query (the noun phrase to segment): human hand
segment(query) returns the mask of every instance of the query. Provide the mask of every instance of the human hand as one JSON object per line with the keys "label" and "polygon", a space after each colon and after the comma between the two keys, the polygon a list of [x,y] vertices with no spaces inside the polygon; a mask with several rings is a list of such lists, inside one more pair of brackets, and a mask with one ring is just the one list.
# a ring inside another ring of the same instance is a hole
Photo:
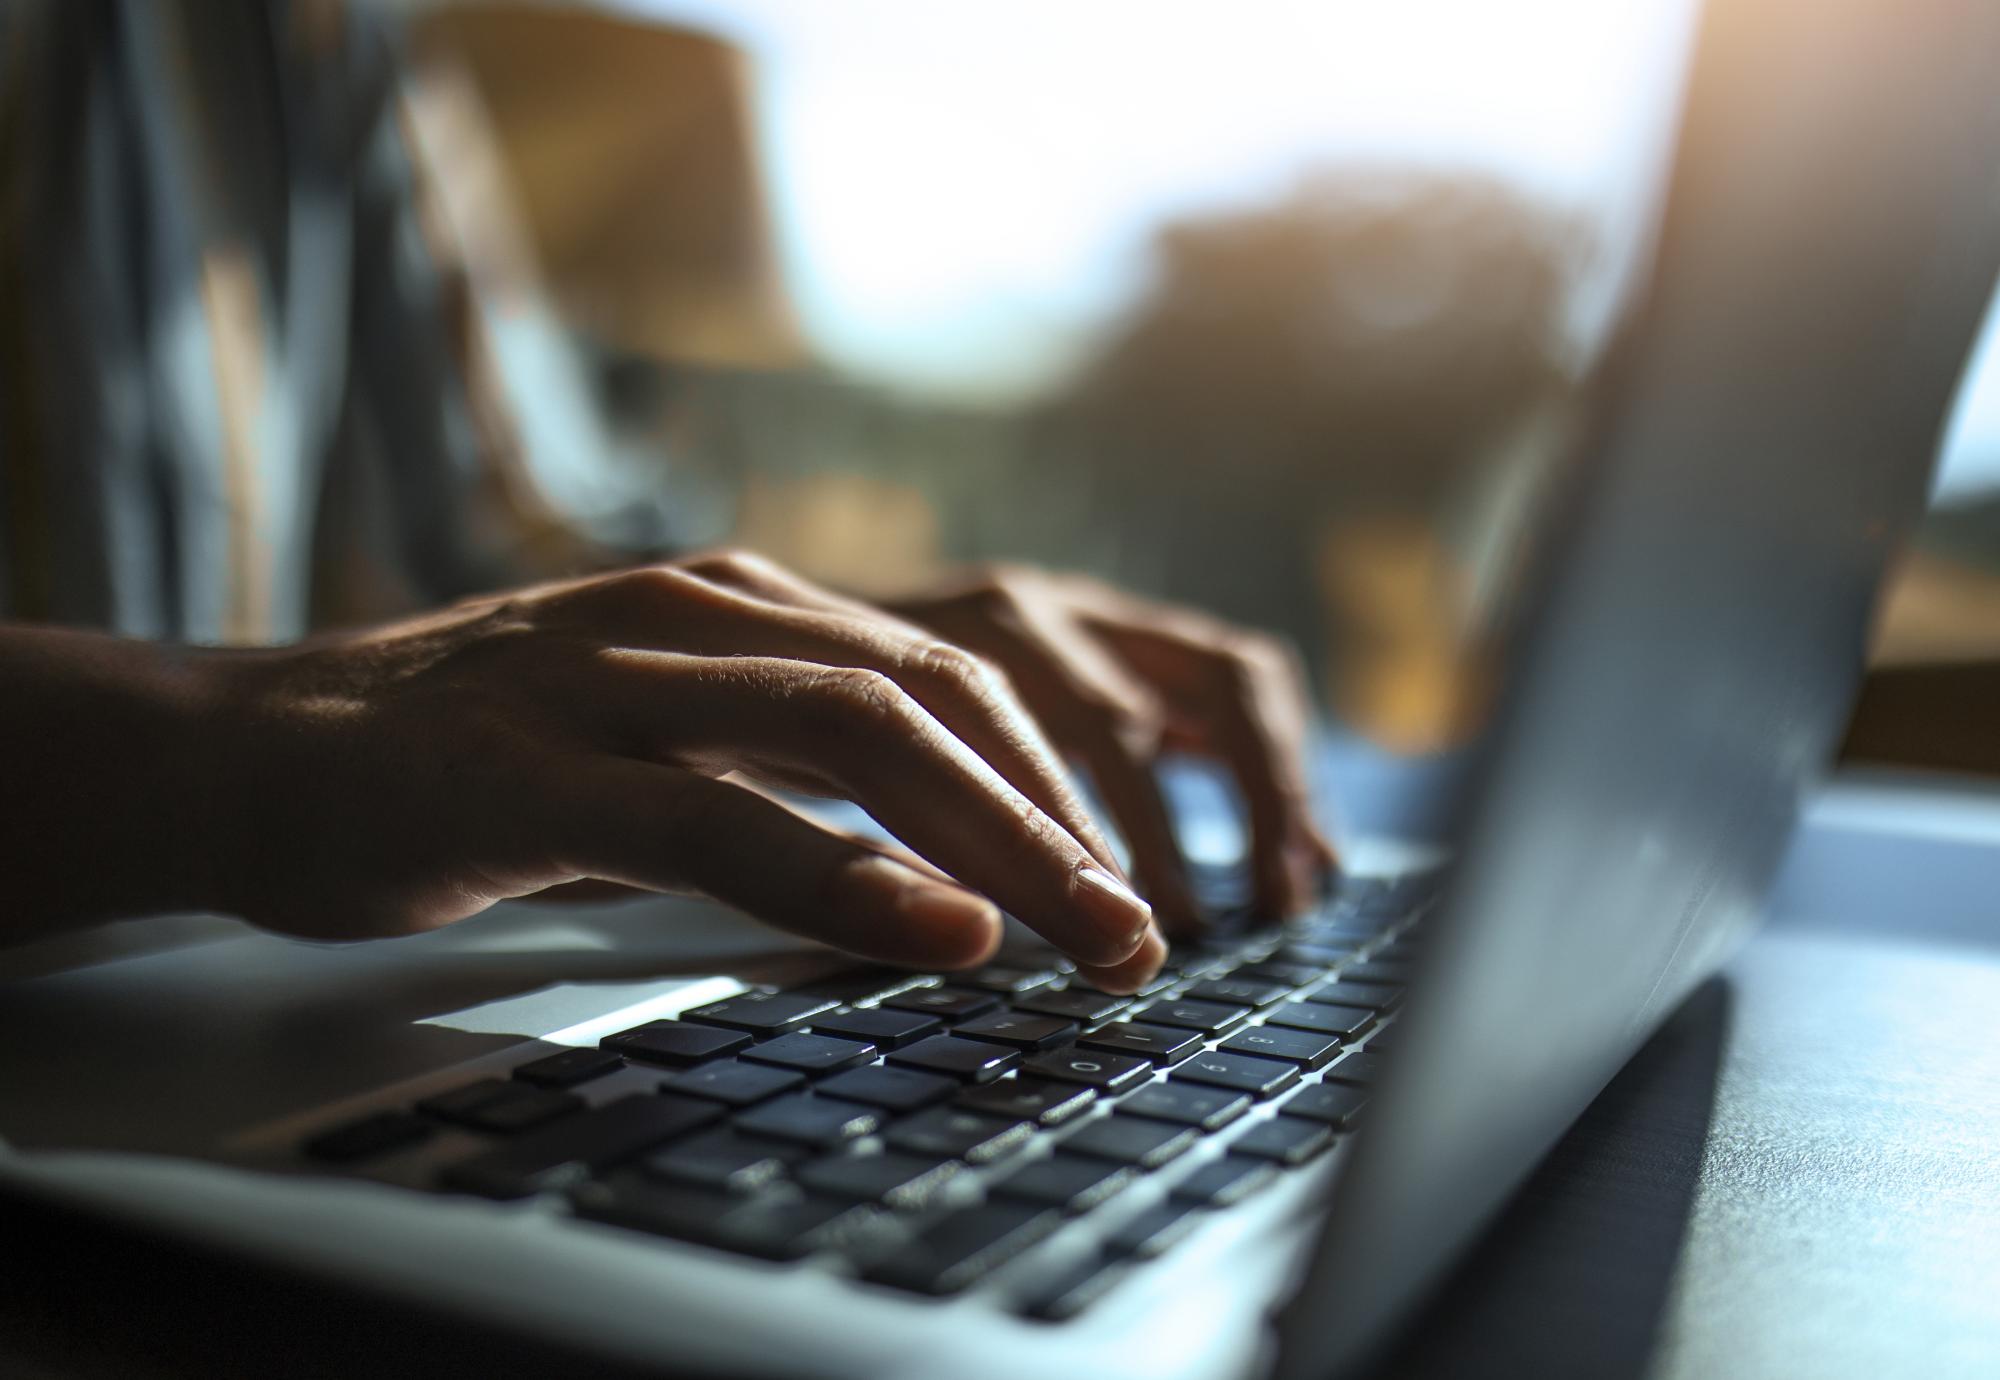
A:
{"label": "human hand", "polygon": [[1184,863],[1153,766],[1167,748],[1211,757],[1224,763],[1240,789],[1249,814],[1254,901],[1260,912],[1275,919],[1309,905],[1335,852],[1313,822],[1303,765],[1310,710],[1296,657],[1283,642],[1192,610],[1151,602],[1085,577],[1002,566],[941,594],[894,603],[893,611],[998,664],[1055,744],[1081,761],[1131,847],[1137,881],[1170,933],[1191,933],[1199,919]]}
{"label": "human hand", "polygon": [[[711,896],[776,925],[874,959],[936,969],[970,966],[990,955],[1000,936],[999,903],[1076,960],[1090,981],[1118,991],[1137,987],[1160,966],[1165,946],[1008,680],[984,660],[887,614],[830,594],[757,557],[725,553],[478,599],[424,618],[275,651],[216,654],[204,663],[217,739],[212,873],[220,907],[279,931],[332,939],[425,930],[469,916],[497,901],[590,879]],[[848,798],[962,887],[808,820],[763,796],[752,784]]]}

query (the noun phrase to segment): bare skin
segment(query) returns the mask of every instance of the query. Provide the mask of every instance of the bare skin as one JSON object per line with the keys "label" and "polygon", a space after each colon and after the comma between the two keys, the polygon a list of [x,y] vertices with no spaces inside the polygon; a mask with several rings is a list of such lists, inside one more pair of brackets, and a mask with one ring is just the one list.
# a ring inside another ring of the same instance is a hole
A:
{"label": "bare skin", "polygon": [[[1250,806],[1258,896],[1275,914],[1301,906],[1329,852],[1309,819],[1297,756],[1307,715],[1289,655],[1263,638],[1071,578],[1008,570],[890,613],[837,596],[753,555],[721,553],[479,599],[421,618],[264,652],[196,652],[84,633],[0,627],[0,750],[15,768],[0,800],[0,835],[9,839],[11,938],[101,919],[213,909],[286,934],[342,940],[436,929],[510,898],[603,884],[711,896],[772,924],[877,960],[946,970],[982,962],[999,942],[1001,908],[1035,928],[1102,986],[1128,991],[1152,975],[1166,954],[1161,931],[1065,778],[1058,748],[1085,764],[1133,844],[1136,870],[1176,926],[1194,918],[1149,764],[1163,745],[1213,753],[1231,766]],[[901,854],[829,830],[768,797],[769,787],[856,801],[909,848]]]}

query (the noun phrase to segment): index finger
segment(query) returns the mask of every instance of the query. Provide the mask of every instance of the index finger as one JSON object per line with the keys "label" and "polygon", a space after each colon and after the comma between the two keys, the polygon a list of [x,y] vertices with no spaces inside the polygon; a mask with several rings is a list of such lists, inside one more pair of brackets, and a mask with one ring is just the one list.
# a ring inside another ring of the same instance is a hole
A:
{"label": "index finger", "polygon": [[879,672],[760,657],[697,657],[620,649],[599,658],[606,675],[595,702],[626,741],[651,741],[662,755],[747,771],[783,783],[813,780],[829,783],[920,854],[963,883],[985,894],[1083,964],[1120,965],[1142,946],[1151,930],[1151,909],[1106,870],[1078,840],[986,763],[889,677]]}

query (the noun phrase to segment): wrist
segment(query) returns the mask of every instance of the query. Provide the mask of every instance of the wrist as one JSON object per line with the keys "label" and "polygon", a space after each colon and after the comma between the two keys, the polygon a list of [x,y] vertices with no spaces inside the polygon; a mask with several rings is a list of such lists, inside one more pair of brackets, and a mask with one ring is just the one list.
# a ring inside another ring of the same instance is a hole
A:
{"label": "wrist", "polygon": [[0,627],[0,744],[13,775],[0,806],[0,825],[20,906],[0,940],[106,920],[213,908],[218,900],[216,850],[222,838],[213,766],[218,735],[206,653],[90,633]]}

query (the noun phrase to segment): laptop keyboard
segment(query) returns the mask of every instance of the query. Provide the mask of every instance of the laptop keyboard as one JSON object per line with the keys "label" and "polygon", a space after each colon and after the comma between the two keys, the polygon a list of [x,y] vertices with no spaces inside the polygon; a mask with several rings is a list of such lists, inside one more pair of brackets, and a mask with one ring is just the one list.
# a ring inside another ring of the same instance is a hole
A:
{"label": "laptop keyboard", "polygon": [[[1361,1115],[1408,978],[1431,883],[1418,875],[1398,880],[1349,878],[1317,914],[1275,930],[1227,933],[1176,950],[1148,992],[1128,998],[1091,989],[1052,951],[1013,956],[970,974],[848,973],[786,991],[751,991],[522,1063],[509,1078],[490,1077],[317,1134],[303,1148],[314,1159],[356,1167],[424,1141],[441,1125],[481,1133],[491,1147],[442,1168],[440,1187],[504,1200],[558,1193],[578,1217],[773,1261],[822,1256],[868,1283],[938,1297],[971,1288],[1072,1220],[1098,1228],[1091,1246],[1007,1300],[1018,1313],[1053,1322],[1073,1317],[1107,1291],[1131,1263],[1162,1255],[1212,1211],[1234,1206],[1326,1153]],[[590,1105],[591,1084],[629,1067],[658,1071],[657,1088]]]}

